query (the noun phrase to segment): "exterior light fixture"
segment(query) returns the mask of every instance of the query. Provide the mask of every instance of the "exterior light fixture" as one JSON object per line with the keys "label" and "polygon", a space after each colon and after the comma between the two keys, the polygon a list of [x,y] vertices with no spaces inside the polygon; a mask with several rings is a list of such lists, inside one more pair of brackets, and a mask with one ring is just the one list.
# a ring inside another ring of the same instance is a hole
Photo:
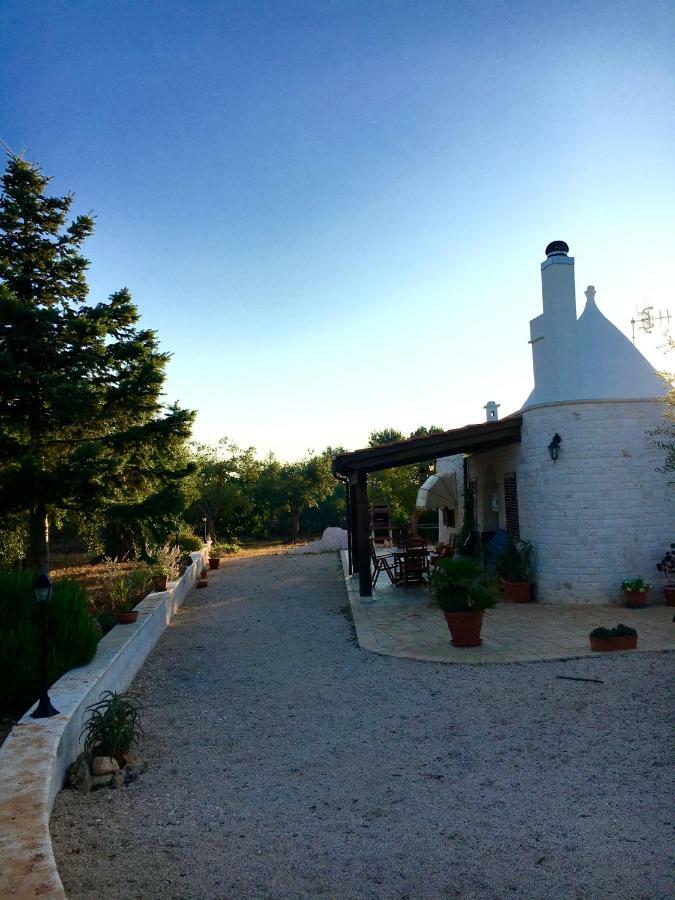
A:
{"label": "exterior light fixture", "polygon": [[204,530],[204,542],[206,543],[208,538],[207,537],[207,518],[203,516]]}
{"label": "exterior light fixture", "polygon": [[560,448],[562,441],[561,436],[556,432],[553,437],[552,441],[548,446],[548,451],[552,461],[555,463],[559,459]]}
{"label": "exterior light fixture", "polygon": [[34,590],[37,602],[41,612],[41,686],[39,702],[37,707],[31,715],[32,718],[47,718],[58,714],[58,710],[52,706],[48,693],[47,664],[47,608],[51,595],[53,585],[47,574],[43,571],[36,579],[34,583]]}

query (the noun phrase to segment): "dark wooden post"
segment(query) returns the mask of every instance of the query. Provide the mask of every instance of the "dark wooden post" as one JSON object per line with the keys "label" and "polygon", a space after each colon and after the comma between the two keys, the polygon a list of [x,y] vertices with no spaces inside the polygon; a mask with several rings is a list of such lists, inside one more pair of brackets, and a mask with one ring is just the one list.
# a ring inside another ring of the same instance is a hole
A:
{"label": "dark wooden post", "polygon": [[356,475],[350,476],[349,491],[350,523],[349,521],[350,534],[351,574],[357,574],[359,570],[358,549],[358,521],[357,504]]}
{"label": "dark wooden post", "polygon": [[358,531],[357,540],[357,550],[359,578],[360,597],[372,597],[370,563],[369,526],[367,480],[367,473],[358,471],[356,489],[356,517]]}

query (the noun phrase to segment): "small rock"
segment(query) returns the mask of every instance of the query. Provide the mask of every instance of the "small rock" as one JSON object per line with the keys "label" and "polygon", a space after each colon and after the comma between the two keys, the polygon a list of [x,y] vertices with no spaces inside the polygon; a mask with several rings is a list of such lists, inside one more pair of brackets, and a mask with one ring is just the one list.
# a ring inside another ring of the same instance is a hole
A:
{"label": "small rock", "polygon": [[134,764],[127,764],[124,770],[124,775],[125,773],[127,783],[131,783],[137,779],[142,774],[147,771],[147,763],[138,757],[135,757],[135,761]]}
{"label": "small rock", "polygon": [[93,758],[92,767],[92,774],[95,776],[100,776],[109,774],[113,774],[119,770],[119,766],[117,762],[114,758],[105,756],[98,756]]}
{"label": "small rock", "polygon": [[70,766],[68,772],[68,781],[74,788],[84,793],[90,792],[92,785],[92,776],[90,771],[88,762],[83,758],[78,764],[77,761]]}
{"label": "small rock", "polygon": [[127,750],[124,755],[124,762],[126,766],[133,766],[138,765],[142,761],[140,757],[137,753],[132,750]]}
{"label": "small rock", "polygon": [[92,776],[91,779],[91,785],[92,791],[110,785],[114,776],[112,772],[107,774]]}
{"label": "small rock", "polygon": [[125,783],[125,775],[120,770],[112,775],[111,787],[116,788],[122,787]]}

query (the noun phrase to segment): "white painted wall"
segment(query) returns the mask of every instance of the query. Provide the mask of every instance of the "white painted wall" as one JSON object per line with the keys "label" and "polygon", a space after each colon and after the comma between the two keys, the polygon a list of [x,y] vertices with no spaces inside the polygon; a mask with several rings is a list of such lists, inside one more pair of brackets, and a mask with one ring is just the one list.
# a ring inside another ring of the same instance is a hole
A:
{"label": "white painted wall", "polygon": [[[517,472],[521,537],[534,543],[538,600],[550,603],[604,603],[621,600],[620,582],[625,578],[642,577],[653,585],[652,601],[660,601],[662,580],[655,567],[675,537],[675,488],[668,483],[668,476],[655,470],[663,460],[663,453],[652,446],[647,431],[663,422],[664,403],[657,401],[626,400],[622,401],[582,401],[536,406],[523,411],[522,443],[469,457],[469,472],[478,478],[479,527],[483,528],[485,474],[490,465],[496,473],[501,498],[500,527],[505,527],[503,474]],[[553,464],[546,449],[556,431],[563,437],[559,461]]]}

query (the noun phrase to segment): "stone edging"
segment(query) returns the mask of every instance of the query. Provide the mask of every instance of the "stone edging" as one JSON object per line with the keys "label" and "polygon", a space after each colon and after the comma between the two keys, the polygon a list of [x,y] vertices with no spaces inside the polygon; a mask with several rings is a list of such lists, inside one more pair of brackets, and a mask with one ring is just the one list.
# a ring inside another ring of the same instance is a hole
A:
{"label": "stone edging", "polygon": [[85,708],[97,700],[103,690],[126,690],[196,580],[200,561],[207,565],[208,547],[192,553],[193,564],[178,581],[170,583],[167,591],[150,594],[135,607],[139,613],[138,621],[132,625],[116,626],[100,640],[94,659],[89,664],[69,671],[50,688],[50,697],[60,714],[49,719],[33,720],[27,712],[13,729],[0,750],[0,881],[2,896],[64,898],[65,893],[56,868],[49,830],[49,817],[57,794],[62,788],[67,768],[81,749],[80,734]]}

